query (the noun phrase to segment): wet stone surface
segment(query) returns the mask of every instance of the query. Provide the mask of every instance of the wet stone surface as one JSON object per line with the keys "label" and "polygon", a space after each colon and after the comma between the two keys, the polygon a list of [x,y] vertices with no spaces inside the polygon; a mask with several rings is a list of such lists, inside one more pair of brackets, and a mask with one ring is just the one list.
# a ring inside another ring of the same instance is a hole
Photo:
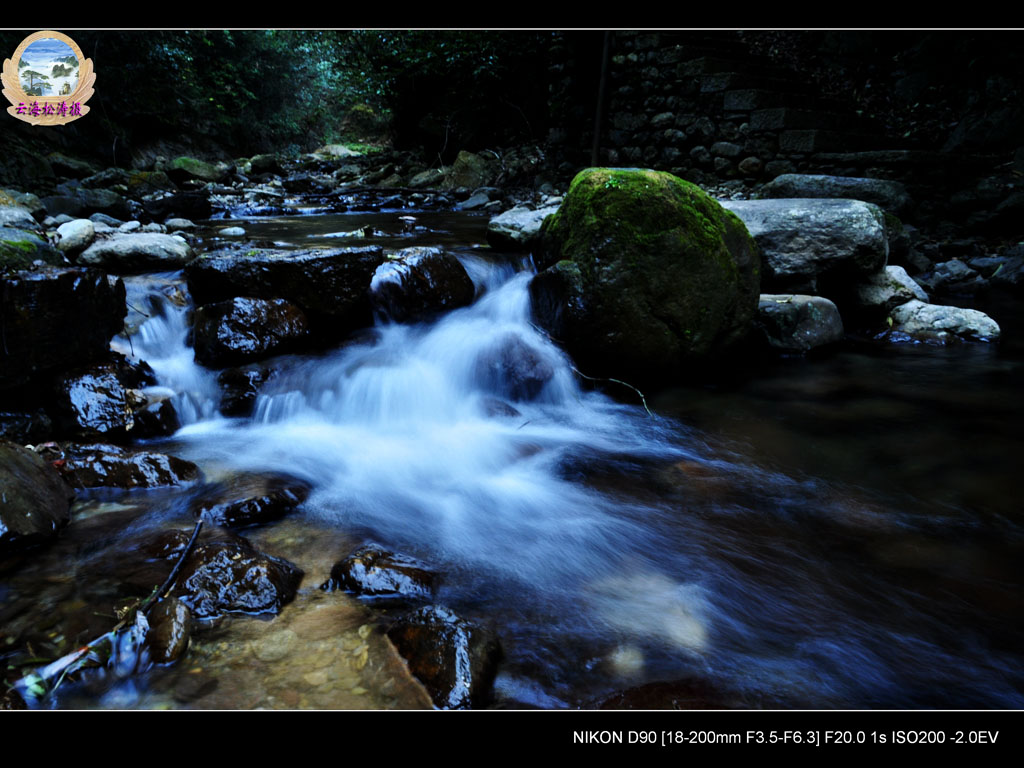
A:
{"label": "wet stone surface", "polygon": [[307,498],[311,489],[309,484],[297,478],[283,475],[269,475],[241,474],[201,489],[192,505],[193,513],[218,525],[229,527],[240,527],[269,522],[280,518],[292,511]]}
{"label": "wet stone surface", "polygon": [[59,472],[73,488],[117,488],[126,489],[186,485],[196,481],[200,476],[200,469],[191,462],[173,456],[152,452],[132,450],[108,444],[81,444],[69,443],[64,445],[62,452],[54,461]]}
{"label": "wet stone surface", "polygon": [[375,545],[368,545],[361,548],[339,562],[332,568],[330,579],[321,585],[323,591],[345,590],[367,600],[393,602],[404,601],[429,600],[439,577],[423,563],[410,557],[389,552]]}

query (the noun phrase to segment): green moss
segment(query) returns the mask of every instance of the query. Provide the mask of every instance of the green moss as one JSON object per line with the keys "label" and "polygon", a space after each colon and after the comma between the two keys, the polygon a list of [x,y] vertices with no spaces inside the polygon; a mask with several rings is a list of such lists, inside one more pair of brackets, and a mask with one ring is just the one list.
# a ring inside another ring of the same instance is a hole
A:
{"label": "green moss", "polygon": [[221,175],[214,165],[188,156],[181,156],[173,160],[170,165],[171,170],[179,170],[206,181],[216,181]]}
{"label": "green moss", "polygon": [[40,258],[45,258],[45,254],[36,254],[39,249],[39,243],[28,239],[2,239],[0,243],[0,269],[24,269],[31,266],[32,262]]}

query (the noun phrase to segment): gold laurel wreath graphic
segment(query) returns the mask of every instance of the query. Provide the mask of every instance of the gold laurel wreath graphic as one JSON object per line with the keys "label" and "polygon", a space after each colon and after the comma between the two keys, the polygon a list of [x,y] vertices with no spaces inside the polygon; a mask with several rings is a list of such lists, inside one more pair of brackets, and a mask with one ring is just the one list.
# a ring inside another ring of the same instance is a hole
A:
{"label": "gold laurel wreath graphic", "polygon": [[[21,42],[11,59],[5,59],[0,77],[3,87],[2,93],[13,105],[7,108],[7,112],[16,118],[35,125],[49,126],[69,123],[88,113],[91,109],[84,104],[95,92],[93,88],[96,79],[92,59],[85,59],[80,47],[68,36],[56,31],[47,30],[34,33]],[[58,39],[69,46],[79,62],[78,84],[72,93],[61,96],[30,96],[22,89],[17,65],[28,46],[37,41],[46,38]],[[62,102],[69,106],[77,102],[80,106],[80,113],[76,115],[66,114],[18,114],[17,109],[19,103],[24,103],[27,109],[33,102],[38,102],[39,106],[45,108],[46,104],[58,105]]]}

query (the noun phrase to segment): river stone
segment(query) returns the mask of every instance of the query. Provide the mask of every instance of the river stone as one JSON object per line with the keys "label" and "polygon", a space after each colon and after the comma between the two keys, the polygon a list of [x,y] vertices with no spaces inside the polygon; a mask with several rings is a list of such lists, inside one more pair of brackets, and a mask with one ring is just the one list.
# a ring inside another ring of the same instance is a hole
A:
{"label": "river stone", "polygon": [[129,177],[129,173],[123,169],[119,168],[109,168],[93,174],[86,178],[82,179],[81,186],[88,188],[106,188],[121,184],[127,184]]}
{"label": "river stone", "polygon": [[79,256],[78,262],[84,264],[98,266],[113,272],[135,272],[179,269],[193,259],[194,253],[186,241],[180,236],[154,233],[142,233],[138,234],[116,235],[109,239],[96,242]]}
{"label": "river stone", "polygon": [[130,234],[141,231],[142,225],[140,221],[135,220],[124,223],[117,227],[117,232],[121,234]]}
{"label": "river stone", "polygon": [[87,248],[95,238],[95,228],[93,222],[87,219],[77,219],[59,226],[57,232],[59,239],[57,247],[60,251],[70,256],[76,255]]}
{"label": "river stone", "polygon": [[325,591],[343,590],[370,601],[381,601],[430,600],[436,585],[438,575],[423,563],[410,557],[390,552],[376,545],[362,547],[334,565],[330,573],[330,578],[319,587]]}
{"label": "river stone", "polygon": [[856,287],[856,298],[859,311],[870,319],[883,321],[895,307],[914,299],[927,303],[928,297],[924,290],[908,275],[902,266],[887,266],[881,271],[859,282]]}
{"label": "river stone", "polygon": [[201,306],[195,311],[194,330],[195,360],[206,367],[220,368],[247,363],[272,355],[298,348],[308,335],[308,322],[302,310],[284,299],[259,299],[238,297],[227,301]]}
{"label": "river stone", "polygon": [[0,561],[15,552],[40,543],[55,536],[60,528],[69,522],[71,502],[74,498],[74,491],[60,479],[58,473],[34,452],[6,440],[0,440]]}
{"label": "river stone", "polygon": [[177,192],[177,187],[164,171],[133,171],[128,176],[126,183],[128,190],[128,195],[133,199],[139,199],[147,195],[162,192]]}
{"label": "river stone", "polygon": [[788,173],[780,175],[762,187],[760,196],[766,198],[834,198],[860,200],[877,205],[885,210],[898,214],[904,212],[912,203],[904,185],[899,182],[879,179],[838,176]]}
{"label": "river stone", "polygon": [[837,306],[827,299],[815,296],[797,295],[762,294],[759,301],[758,324],[771,347],[782,353],[803,354],[812,349],[841,341],[844,336],[843,324]]}
{"label": "river stone", "polygon": [[844,285],[849,281],[875,273],[884,267],[889,253],[883,213],[876,205],[854,200],[816,199],[774,199],[770,200],[722,201],[722,206],[736,214],[744,223],[760,249],[765,264],[761,288],[778,292],[807,291],[816,292],[831,285]]}
{"label": "river stone", "polygon": [[65,260],[40,234],[32,231],[4,227],[0,229],[0,270],[18,270],[30,268],[36,261],[41,261],[45,264],[56,266],[63,264]]}
{"label": "river stone", "polygon": [[67,177],[77,179],[83,179],[97,173],[96,168],[92,165],[84,161],[69,157],[59,152],[52,152],[47,155],[47,159],[55,173]]}
{"label": "river stone", "polygon": [[239,237],[243,236],[247,233],[244,228],[236,226],[224,228],[218,231],[218,235],[226,237]]}
{"label": "river stone", "polygon": [[339,249],[279,252],[254,249],[246,253],[218,252],[193,261],[185,270],[191,295],[198,304],[207,304],[240,296],[267,299],[282,298],[300,307],[320,333],[337,338],[356,328],[370,325],[373,318],[369,296],[369,286],[375,270],[385,259],[379,245]]}
{"label": "river stone", "polygon": [[99,365],[85,370],[77,370],[62,376],[59,382],[53,408],[62,432],[88,438],[126,439],[129,431],[134,427],[133,409],[126,388],[119,379],[117,372],[107,365]]}
{"label": "river stone", "polygon": [[236,528],[260,524],[279,519],[292,511],[307,498],[312,487],[303,480],[288,475],[262,475],[245,473],[205,487],[198,492],[191,505],[192,513],[223,527]]}
{"label": "river stone", "polygon": [[514,208],[491,219],[488,224],[487,233],[487,242],[493,249],[504,251],[528,250],[539,236],[542,223],[546,217],[557,212],[558,206],[554,205],[531,210],[524,207]]}
{"label": "river stone", "polygon": [[118,280],[112,284],[103,273],[92,269],[48,267],[0,276],[0,289],[4,297],[0,312],[4,334],[4,354],[0,356],[0,391],[27,383],[34,377],[96,360],[107,353],[111,337],[120,331],[126,310],[124,282]]}
{"label": "river stone", "polygon": [[39,224],[33,216],[30,211],[23,207],[15,206],[0,205],[0,227],[28,230],[39,230]]}
{"label": "river stone", "polygon": [[277,155],[273,154],[261,154],[252,157],[250,161],[250,168],[249,173],[258,175],[267,173],[276,174],[280,174],[284,172],[280,161]]}
{"label": "river stone", "polygon": [[195,229],[196,225],[188,219],[180,218],[171,218],[163,222],[168,232],[188,231],[189,230]]}
{"label": "river stone", "polygon": [[194,618],[210,618],[226,613],[243,613],[253,615],[278,613],[283,606],[293,600],[304,573],[301,569],[286,560],[267,555],[256,550],[244,539],[236,537],[229,539],[198,544],[180,572],[172,593],[192,609]]}
{"label": "river stone", "polygon": [[192,624],[192,615],[188,606],[175,597],[171,596],[158,601],[150,610],[148,614],[149,629],[146,635],[145,643],[152,661],[159,664],[173,663],[188,649]]}
{"label": "river stone", "polygon": [[508,334],[480,354],[476,364],[476,379],[484,387],[498,396],[518,401],[535,399],[546,383],[553,378],[555,369],[547,354],[529,345],[518,334]]}
{"label": "river stone", "polygon": [[934,343],[950,343],[958,340],[987,342],[999,340],[1000,328],[997,323],[981,311],[957,307],[928,304],[915,299],[897,307],[892,312],[893,323],[892,332],[899,334],[903,334],[917,340]]}
{"label": "river stone", "polygon": [[611,376],[631,382],[663,383],[676,379],[692,368],[695,360],[721,356],[747,335],[756,313],[760,265],[757,248],[740,220],[694,185],[666,173],[648,170],[591,168],[578,173],[557,213],[544,221],[539,250],[541,267],[548,267],[529,285],[534,317],[557,341],[561,341],[586,375]]}
{"label": "river stone", "polygon": [[46,412],[40,408],[12,408],[2,407],[0,411],[0,438],[4,438],[22,445],[35,444],[49,440],[53,433],[53,424]]}
{"label": "river stone", "polygon": [[370,284],[371,299],[374,307],[386,317],[399,322],[407,322],[424,319],[436,313],[471,304],[476,290],[466,270],[456,258],[439,247],[414,247],[398,251],[376,269]]}
{"label": "river stone", "polygon": [[489,631],[459,617],[446,607],[431,605],[418,609],[395,623],[386,633],[402,656],[407,660],[410,671],[424,684],[437,707],[444,709],[480,708],[487,705],[492,696],[493,684],[502,652],[497,638]]}
{"label": "river stone", "polygon": [[314,154],[337,158],[361,157],[362,153],[352,150],[341,144],[327,144],[316,150]]}

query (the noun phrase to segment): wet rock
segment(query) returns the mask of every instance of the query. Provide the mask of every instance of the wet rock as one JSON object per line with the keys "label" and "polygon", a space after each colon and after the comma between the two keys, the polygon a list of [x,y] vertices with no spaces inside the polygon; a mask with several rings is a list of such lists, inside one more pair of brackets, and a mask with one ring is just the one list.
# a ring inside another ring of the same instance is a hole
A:
{"label": "wet rock", "polygon": [[186,275],[191,294],[198,304],[207,304],[240,296],[267,299],[284,299],[300,307],[320,333],[336,337],[373,322],[369,293],[370,282],[375,270],[384,260],[383,250],[377,246],[325,250],[278,252],[255,249],[244,254],[221,252],[198,259],[187,266]]}
{"label": "wet rock", "polygon": [[904,185],[899,182],[879,179],[823,175],[799,174],[788,173],[777,176],[761,188],[761,196],[767,198],[835,198],[859,200],[874,204],[888,211],[899,214],[909,208],[911,201]]}
{"label": "wet rock", "polygon": [[157,270],[173,270],[182,267],[194,258],[194,253],[186,241],[180,236],[154,233],[119,234],[111,238],[94,243],[79,256],[79,263],[87,265],[97,266],[113,272],[135,272]]}
{"label": "wet rock", "polygon": [[490,417],[507,418],[521,417],[522,413],[511,405],[499,399],[491,397],[482,398],[481,404],[484,414]]}
{"label": "wet rock", "polygon": [[100,213],[124,220],[130,218],[130,208],[126,200],[120,195],[108,189],[98,189],[80,188],[75,190],[69,190],[70,194],[50,196],[42,198],[42,202],[48,214],[55,216],[59,214],[66,214],[75,218],[88,218],[91,213]]}
{"label": "wet rock", "polygon": [[997,341],[1001,333],[998,324],[981,311],[957,307],[928,304],[915,299],[895,308],[892,312],[893,324],[892,330],[897,339],[902,335],[921,341],[943,344],[958,341]]}
{"label": "wet rock", "polygon": [[218,382],[223,390],[219,409],[224,416],[250,416],[261,386],[271,377],[271,371],[260,366],[246,366],[248,367],[226,369],[218,377]]}
{"label": "wet rock", "polygon": [[488,224],[487,233],[487,242],[493,249],[504,251],[529,250],[539,236],[542,223],[546,217],[557,212],[559,206],[553,205],[532,210],[524,207],[514,208],[491,219]]}
{"label": "wet rock", "polygon": [[487,705],[493,694],[493,685],[501,655],[501,646],[492,633],[455,615],[451,610],[441,606],[426,606],[408,615],[391,627],[386,633],[400,654],[407,660],[410,670],[426,687],[437,707],[447,709],[479,708]]}
{"label": "wet rock", "polygon": [[236,227],[227,227],[219,230],[217,234],[224,237],[240,237],[245,236],[246,232],[244,228],[235,226]]}
{"label": "wet rock", "polygon": [[387,551],[375,545],[366,545],[333,566],[328,580],[321,585],[323,591],[343,590],[370,600],[396,601],[410,600],[425,601],[430,599],[437,582],[437,574],[429,569],[425,564],[412,558]]}
{"label": "wet rock", "polygon": [[58,473],[34,452],[6,440],[0,440],[0,560],[6,559],[11,554],[50,539],[70,520],[70,507],[75,495],[72,489],[62,481]]}
{"label": "wet rock", "polygon": [[372,301],[376,309],[393,320],[407,322],[422,319],[439,312],[467,305],[472,302],[475,290],[469,275],[455,257],[438,247],[415,247],[400,250],[377,268],[370,285]]}
{"label": "wet rock", "polygon": [[112,488],[129,489],[188,485],[197,481],[200,476],[199,468],[191,462],[169,455],[138,450],[132,450],[108,444],[86,444],[68,443],[63,446],[60,457],[55,465],[63,478],[72,487],[81,489],[100,488]]}
{"label": "wet rock", "polygon": [[57,266],[64,263],[64,259],[40,234],[26,230],[9,228],[0,228],[0,270],[6,271],[26,269],[33,266],[35,262],[41,261],[45,264]]}
{"label": "wet rock", "polygon": [[533,316],[569,353],[587,375],[616,377],[634,383],[666,383],[693,369],[695,360],[723,356],[747,335],[756,312],[760,264],[757,248],[741,222],[697,187],[666,173],[647,170],[590,168],[578,174],[557,213],[544,221],[539,250],[540,265],[548,268],[530,283]]}
{"label": "wet rock", "polygon": [[288,561],[259,552],[242,538],[198,544],[180,572],[173,594],[190,607],[195,618],[210,618],[226,613],[244,613],[254,615],[279,612],[282,606],[293,600],[304,572]]}
{"label": "wet rock", "polygon": [[87,219],[77,219],[59,226],[57,232],[59,239],[57,247],[62,253],[72,257],[85,250],[95,240],[95,228],[93,223]]}
{"label": "wet rock", "polygon": [[876,322],[883,321],[895,307],[914,299],[927,303],[928,297],[924,290],[907,274],[904,268],[897,266],[887,266],[880,272],[870,276],[856,285],[856,304],[858,314],[868,320]]}
{"label": "wet rock", "polygon": [[487,195],[482,193],[475,193],[457,206],[458,210],[468,211],[477,210],[484,207],[490,201]]}
{"label": "wet rock", "polygon": [[4,346],[0,361],[0,391],[28,383],[33,377],[95,360],[107,353],[110,339],[121,329],[126,310],[124,283],[119,280],[112,284],[103,273],[92,269],[49,267],[35,270],[18,272],[0,277],[0,289],[4,297],[0,312],[4,334]]}
{"label": "wet rock", "polygon": [[39,230],[39,224],[28,209],[18,206],[12,206],[0,205],[0,227],[27,230]]}
{"label": "wet rock", "polygon": [[174,662],[187,650],[192,626],[192,615],[190,609],[180,600],[172,596],[159,601],[151,608],[147,617],[149,622],[149,630],[146,635],[145,643],[153,662],[163,664]]}
{"label": "wet rock", "polygon": [[308,334],[308,322],[302,310],[284,299],[235,298],[230,300],[202,306],[195,311],[194,332],[195,359],[202,365],[215,368],[242,364],[299,347]]}
{"label": "wet rock", "polygon": [[242,474],[225,481],[210,485],[199,492],[192,504],[192,513],[222,526],[235,528],[265,523],[279,519],[290,513],[308,497],[312,487],[307,483],[293,476]]}
{"label": "wet rock", "polygon": [[554,367],[544,354],[523,341],[519,335],[508,334],[479,356],[477,362],[476,373],[478,381],[492,392],[515,401],[531,400],[537,396],[545,385],[554,375]]}
{"label": "wet rock", "polygon": [[841,341],[844,335],[843,323],[836,305],[827,299],[815,296],[796,295],[762,294],[759,301],[758,324],[770,346],[779,352],[799,354],[806,353],[812,349]]}
{"label": "wet rock", "polygon": [[116,370],[111,365],[104,364],[85,369],[78,369],[60,377],[56,389],[53,412],[63,433],[89,438],[126,439],[130,430],[134,427],[133,404],[129,399],[128,389],[122,382]]}
{"label": "wet rock", "polygon": [[170,436],[182,427],[177,412],[169,398],[154,398],[147,393],[146,404],[134,411],[133,416],[135,424],[134,431],[136,437],[142,438]]}
{"label": "wet rock", "polygon": [[883,213],[876,205],[853,200],[811,199],[780,199],[776,200],[721,201],[724,207],[739,216],[760,248],[764,263],[762,289],[778,292],[807,291],[817,292],[821,286],[830,283],[839,283],[875,273],[885,265],[888,252]]}

